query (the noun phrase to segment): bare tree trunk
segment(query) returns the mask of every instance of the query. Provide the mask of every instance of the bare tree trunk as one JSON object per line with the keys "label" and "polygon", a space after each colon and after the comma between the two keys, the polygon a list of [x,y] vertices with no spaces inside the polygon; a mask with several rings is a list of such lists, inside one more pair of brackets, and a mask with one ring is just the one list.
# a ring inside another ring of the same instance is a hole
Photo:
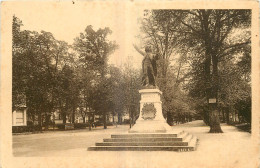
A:
{"label": "bare tree trunk", "polygon": [[219,85],[218,76],[218,69],[217,64],[218,66],[218,61],[216,55],[214,54],[212,54],[213,58],[212,56],[213,68],[213,72],[212,77],[213,75],[212,84],[212,97],[216,99],[216,103],[213,104],[210,109],[210,116],[209,114],[210,120],[210,133],[223,133],[222,129],[221,129],[219,116],[218,109],[218,104],[217,106],[218,100],[218,89]]}
{"label": "bare tree trunk", "polygon": [[112,120],[113,118],[113,124],[115,121],[114,122],[115,113],[113,111],[113,116]]}
{"label": "bare tree trunk", "polygon": [[45,111],[45,131],[47,131],[49,126],[49,116]]}
{"label": "bare tree trunk", "polygon": [[225,109],[226,108],[221,108],[223,119],[223,120],[221,121],[226,122]]}
{"label": "bare tree trunk", "polygon": [[171,124],[172,126],[173,120],[172,114],[168,111],[167,112],[167,122],[170,126]]}
{"label": "bare tree trunk", "polygon": [[134,107],[131,112],[131,116],[130,121],[132,127],[134,124],[134,113],[133,109],[134,111]]}
{"label": "bare tree trunk", "polygon": [[[209,125],[209,110],[207,109],[203,109],[203,120],[206,125]],[[208,107],[207,106],[207,108],[208,108]]]}
{"label": "bare tree trunk", "polygon": [[76,111],[75,105],[73,105],[73,108],[72,111],[73,109],[72,114],[72,122],[74,125],[75,121],[75,109]]}
{"label": "bare tree trunk", "polygon": [[107,125],[106,120],[107,116],[106,118],[106,114],[107,113],[103,112],[103,119],[104,129],[107,129]]}
{"label": "bare tree trunk", "polygon": [[35,123],[34,125],[35,121],[35,115],[34,113],[32,117],[33,125],[33,130],[32,130],[34,133],[35,129]]}
{"label": "bare tree trunk", "polygon": [[218,114],[219,114],[216,106],[218,105],[216,104],[212,104],[209,111],[209,116],[210,122],[209,120],[210,127],[210,131],[208,132],[213,133],[223,133],[222,128],[221,130],[220,122]]}
{"label": "bare tree trunk", "polygon": [[64,124],[66,124],[66,113],[64,111],[62,115],[63,123]]}
{"label": "bare tree trunk", "polygon": [[42,131],[42,117],[40,112],[38,112],[38,121],[39,131]]}
{"label": "bare tree trunk", "polygon": [[53,110],[53,132],[55,129],[55,114]]}
{"label": "bare tree trunk", "polygon": [[236,123],[237,122],[236,117],[236,113],[233,109],[232,113],[233,117],[232,117],[234,122]]}
{"label": "bare tree trunk", "polygon": [[226,120],[227,124],[230,124],[230,119],[229,115],[230,117],[231,106],[229,106],[228,108],[227,106],[226,115]]}
{"label": "bare tree trunk", "polygon": [[68,99],[66,99],[65,110],[64,108],[63,115],[63,124],[66,124],[67,121],[66,116],[67,112],[68,114]]}
{"label": "bare tree trunk", "polygon": [[122,122],[121,113],[118,113],[118,122],[121,126]]}
{"label": "bare tree trunk", "polygon": [[89,125],[88,123],[89,127],[89,130],[91,130],[92,123],[90,119],[90,115],[88,115],[88,121]]}
{"label": "bare tree trunk", "polygon": [[130,105],[128,109],[129,113],[129,119],[130,129],[132,126],[132,122],[131,115],[132,117],[131,113],[131,110]]}
{"label": "bare tree trunk", "polygon": [[[205,72],[206,92],[206,97],[208,102],[209,112],[209,119],[210,133],[222,133],[223,131],[221,130],[220,123],[217,106],[218,98],[218,59],[216,53],[213,51],[212,44],[213,43],[211,38],[209,24],[209,15],[210,14],[205,11],[201,11],[202,16],[201,23],[202,28],[205,30],[205,34],[204,32],[203,37],[205,48]],[[216,99],[216,103],[212,104],[209,104],[209,99],[212,98]],[[211,61],[213,63],[212,74],[211,71]]]}

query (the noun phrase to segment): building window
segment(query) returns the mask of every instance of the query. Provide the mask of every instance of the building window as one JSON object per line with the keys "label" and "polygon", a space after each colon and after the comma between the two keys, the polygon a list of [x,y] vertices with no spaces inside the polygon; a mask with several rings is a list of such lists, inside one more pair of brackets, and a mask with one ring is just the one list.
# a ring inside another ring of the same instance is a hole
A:
{"label": "building window", "polygon": [[24,112],[22,111],[17,111],[16,114],[16,124],[19,125],[23,125],[24,123]]}

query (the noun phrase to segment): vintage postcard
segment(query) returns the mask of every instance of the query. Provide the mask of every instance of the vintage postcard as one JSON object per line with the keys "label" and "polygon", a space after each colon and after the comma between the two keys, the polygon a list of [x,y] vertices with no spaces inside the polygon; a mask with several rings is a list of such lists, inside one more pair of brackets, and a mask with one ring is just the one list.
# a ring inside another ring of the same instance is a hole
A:
{"label": "vintage postcard", "polygon": [[116,1],[112,0],[100,1],[96,0],[90,1],[79,0],[57,1],[1,1],[1,8],[1,111],[0,130],[1,148],[0,167],[7,168],[52,168],[79,168],[84,167],[103,168],[259,168],[259,97],[260,93],[259,86],[259,2],[251,0],[209,1],[200,0],[188,1],[156,1],[134,0]]}

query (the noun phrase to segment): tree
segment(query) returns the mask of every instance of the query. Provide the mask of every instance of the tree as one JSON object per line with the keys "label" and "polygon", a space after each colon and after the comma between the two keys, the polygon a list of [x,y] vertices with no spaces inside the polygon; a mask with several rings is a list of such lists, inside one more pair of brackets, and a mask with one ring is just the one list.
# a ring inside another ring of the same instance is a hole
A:
{"label": "tree", "polygon": [[140,95],[138,92],[138,91],[141,87],[141,80],[142,78],[141,73],[140,71],[133,68],[132,65],[132,57],[130,56],[127,57],[127,62],[124,66],[123,71],[123,82],[124,86],[123,89],[125,96],[124,108],[125,108],[129,115],[130,121],[130,127],[133,125],[138,117],[139,113],[139,107]]}
{"label": "tree", "polygon": [[[172,124],[173,120],[174,112],[174,106],[177,107],[177,104],[173,105],[174,101],[177,101],[178,97],[175,91],[180,89],[179,84],[184,81],[181,75],[181,69],[184,65],[183,58],[179,59],[179,63],[177,68],[170,67],[171,62],[174,58],[174,55],[177,53],[176,48],[180,46],[179,43],[180,29],[181,20],[187,16],[179,11],[167,10],[154,10],[150,11],[144,11],[144,18],[141,23],[141,28],[143,35],[141,40],[145,39],[145,45],[151,45],[159,56],[161,58],[157,61],[159,74],[157,79],[157,83],[160,89],[163,93],[162,99],[163,103],[163,110],[169,124]],[[179,49],[178,52],[182,52]]]}
{"label": "tree", "polygon": [[12,29],[12,54],[13,64],[12,68],[13,73],[12,80],[12,107],[13,111],[14,111],[17,105],[26,103],[26,99],[21,97],[25,97],[25,81],[20,79],[19,77],[25,75],[24,68],[22,68],[26,66],[22,60],[23,48],[22,34],[21,30],[21,26],[23,25],[21,20],[15,16],[13,16]]}
{"label": "tree", "polygon": [[56,40],[51,33],[42,31],[39,33],[25,30],[21,31],[19,27],[23,25],[20,20],[14,16],[13,19],[13,99],[13,105],[17,104],[20,98],[16,99],[17,95],[24,95],[26,102],[28,114],[29,118],[33,120],[33,124],[36,119],[36,114],[38,117],[38,124],[41,130],[43,120],[45,123],[45,129],[48,129],[49,121],[51,115],[58,106],[59,94],[60,90],[58,78],[60,70],[62,69],[65,64],[69,65],[73,64],[73,58],[69,52],[69,45],[65,42]]}
{"label": "tree", "polygon": [[[46,33],[40,34],[36,32],[24,31],[16,31],[19,30],[15,28],[17,24],[15,23],[18,19],[14,17],[14,21],[13,26],[14,26],[13,49],[13,93],[25,95],[26,99],[26,104],[28,108],[28,113],[30,117],[31,115],[33,122],[34,120],[35,114],[38,114],[38,123],[41,129],[42,121],[42,112],[46,113],[51,107],[49,103],[49,98],[50,74],[48,71],[50,70],[48,66],[50,62],[50,60],[46,55],[49,49],[45,42]],[[51,39],[51,35],[46,38]],[[13,104],[17,103],[15,100]]]}
{"label": "tree", "polygon": [[[106,89],[107,81],[106,77],[107,71],[107,63],[108,57],[117,47],[118,46],[114,42],[108,41],[107,36],[113,32],[107,27],[103,29],[98,29],[97,31],[93,30],[92,26],[87,26],[84,33],[80,33],[80,36],[75,39],[74,46],[75,50],[79,53],[79,57],[84,60],[86,61],[86,68],[90,70],[97,78],[93,81],[97,86],[97,95],[102,96],[104,96],[104,92],[107,88]],[[103,100],[105,101],[101,103],[105,105],[97,109],[100,112],[102,112],[103,117],[104,126],[105,130],[107,128],[106,123],[106,117],[108,110],[106,104],[106,99]],[[100,97],[100,100],[104,98],[105,97]]]}
{"label": "tree", "polygon": [[150,11],[146,10],[144,13],[144,17],[141,23],[141,30],[145,36],[141,36],[142,41],[144,38],[145,42],[144,41],[145,45],[149,45],[153,47],[154,52],[159,55],[159,60],[157,61],[158,67],[158,74],[157,83],[162,91],[164,92],[164,86],[166,85],[167,81],[167,73],[169,65],[174,53],[175,53],[174,50],[178,44],[178,40],[177,40],[179,35],[177,30],[179,27],[179,25],[184,16],[181,12],[176,12],[177,17],[172,17],[172,12],[175,12],[171,10],[154,10]]}
{"label": "tree", "polygon": [[208,100],[211,98],[216,98],[218,103],[219,83],[219,62],[227,57],[231,57],[236,53],[240,52],[243,47],[247,46],[250,42],[250,38],[246,38],[242,41],[237,42],[231,41],[229,37],[232,31],[240,26],[244,26],[246,27],[250,26],[250,15],[251,15],[249,10],[192,10],[186,12],[191,16],[181,22],[187,32],[187,37],[190,33],[189,39],[194,39],[195,46],[200,46],[202,49],[204,57],[204,76],[206,91],[206,99],[209,107],[209,118],[210,132],[215,133],[222,132],[220,125],[217,108],[217,104],[210,106]]}
{"label": "tree", "polygon": [[[165,58],[169,58],[171,55],[173,50],[181,56],[187,55],[187,63],[191,65],[193,69],[191,73],[188,73],[190,82],[193,86],[190,85],[191,89],[191,95],[195,95],[192,92],[199,95],[195,97],[203,98],[207,103],[208,108],[205,108],[208,117],[210,128],[210,132],[222,132],[219,120],[217,106],[219,99],[219,91],[220,87],[219,78],[219,67],[221,62],[236,56],[240,53],[248,53],[248,45],[250,45],[250,33],[248,29],[250,26],[250,19],[251,15],[250,10],[152,10],[150,13],[146,11],[142,27],[149,43],[158,48],[157,52],[163,48],[164,53],[170,52]],[[209,104],[209,98],[215,98],[217,103],[213,105]],[[162,87],[164,88],[168,85],[163,81]],[[174,39],[178,42],[171,42],[170,39]],[[243,37],[239,39],[237,34],[241,35]],[[242,35],[242,33],[246,31],[246,35]],[[160,68],[164,69],[165,64]],[[231,36],[236,32],[236,36]],[[163,46],[160,48],[156,46]]]}
{"label": "tree", "polygon": [[111,80],[111,94],[113,109],[112,108],[113,121],[114,123],[114,118],[117,113],[118,118],[118,122],[121,124],[121,117],[125,109],[126,105],[126,84],[123,78],[123,76],[122,71],[118,68],[113,66],[109,66],[109,76],[110,76],[109,80]]}

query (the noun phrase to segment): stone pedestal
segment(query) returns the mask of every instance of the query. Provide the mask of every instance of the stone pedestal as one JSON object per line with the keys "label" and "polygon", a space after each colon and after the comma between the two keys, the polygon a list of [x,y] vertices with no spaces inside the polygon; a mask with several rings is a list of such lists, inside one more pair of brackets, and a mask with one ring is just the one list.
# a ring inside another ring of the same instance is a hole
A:
{"label": "stone pedestal", "polygon": [[162,113],[162,107],[161,96],[162,92],[160,90],[156,89],[143,89],[138,91],[141,95],[140,106],[140,113],[139,117],[136,122],[136,123],[129,131],[129,133],[164,133],[168,132],[172,130],[170,126],[167,123]]}
{"label": "stone pedestal", "polygon": [[172,133],[135,133],[117,134],[111,135],[111,138],[107,138],[103,139],[103,142],[99,142],[94,146],[88,147],[88,151],[180,151],[178,152],[185,151],[192,151],[196,150],[197,144],[198,139],[194,136],[188,133],[183,131],[178,131],[180,132]]}
{"label": "stone pedestal", "polygon": [[141,94],[140,109],[140,114],[138,119],[135,124],[129,131],[129,133],[111,135],[111,138],[107,138],[103,139],[103,142],[96,143],[95,146],[88,147],[88,151],[192,151],[196,150],[198,140],[197,137],[190,134],[181,130],[176,129],[172,129],[166,122],[163,116],[162,112],[161,91],[157,89],[143,89],[138,92]]}

